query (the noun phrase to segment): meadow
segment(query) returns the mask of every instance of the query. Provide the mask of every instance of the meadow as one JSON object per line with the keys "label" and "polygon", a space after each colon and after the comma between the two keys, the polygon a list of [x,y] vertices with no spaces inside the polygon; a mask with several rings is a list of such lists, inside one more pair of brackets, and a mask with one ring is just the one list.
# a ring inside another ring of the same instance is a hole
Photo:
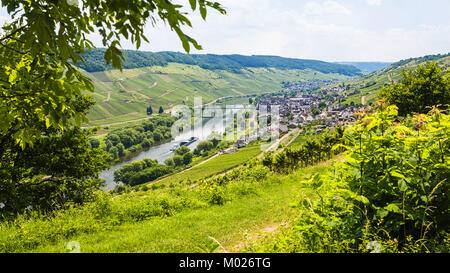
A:
{"label": "meadow", "polygon": [[[75,241],[80,243],[82,253],[98,252],[153,252],[157,253],[208,252],[218,251],[225,252],[240,251],[249,234],[262,232],[268,228],[277,227],[296,214],[296,209],[289,205],[307,196],[313,196],[312,187],[305,182],[312,174],[325,172],[329,163],[320,166],[302,169],[288,176],[269,175],[255,184],[251,191],[248,190],[248,180],[242,181],[227,189],[227,194],[234,196],[221,206],[205,203],[205,199],[199,197],[199,191],[180,189],[179,186],[172,188],[168,187],[148,192],[138,192],[117,197],[112,200],[107,197],[100,197],[92,207],[81,209],[75,209],[59,213],[51,218],[28,221],[24,218],[18,220],[14,226],[1,225],[0,251],[15,252],[68,252],[67,247],[68,242]],[[220,242],[220,246],[210,239],[210,236]]]}

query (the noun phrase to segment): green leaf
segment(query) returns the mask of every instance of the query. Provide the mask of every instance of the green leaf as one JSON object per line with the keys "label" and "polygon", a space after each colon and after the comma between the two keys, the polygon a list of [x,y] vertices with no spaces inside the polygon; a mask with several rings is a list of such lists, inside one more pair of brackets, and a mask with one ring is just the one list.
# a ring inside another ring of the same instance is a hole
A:
{"label": "green leaf", "polygon": [[405,180],[403,179],[402,179],[398,181],[398,186],[400,191],[404,192],[404,191],[408,190],[408,186]]}
{"label": "green leaf", "polygon": [[384,208],[386,210],[390,212],[399,213],[401,213],[402,212],[398,205],[396,204],[390,204]]}
{"label": "green leaf", "polygon": [[200,12],[203,19],[205,20],[207,15],[207,10],[205,5],[203,4],[204,5],[200,5]]}
{"label": "green leaf", "polygon": [[360,195],[356,197],[356,200],[361,202],[367,205],[368,204],[370,204],[370,201],[364,196]]}
{"label": "green leaf", "polygon": [[382,209],[381,209],[377,211],[377,216],[381,218],[385,218],[389,213],[389,211]]}
{"label": "green leaf", "polygon": [[195,11],[196,10],[197,0],[189,0],[192,10]]}
{"label": "green leaf", "polygon": [[406,177],[402,174],[396,171],[392,171],[391,170],[390,175],[401,179],[406,179]]}

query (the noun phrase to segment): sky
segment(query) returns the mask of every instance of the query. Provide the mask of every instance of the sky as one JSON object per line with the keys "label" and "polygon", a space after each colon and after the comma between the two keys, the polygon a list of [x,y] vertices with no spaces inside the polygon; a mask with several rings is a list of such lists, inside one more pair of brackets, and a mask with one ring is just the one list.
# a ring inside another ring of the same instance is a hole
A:
{"label": "sky", "polygon": [[[232,54],[255,55],[275,55],[287,57],[328,61],[381,61],[392,62],[413,57],[450,52],[450,0],[275,0],[217,0],[227,9],[228,15],[222,15],[215,11],[209,10],[206,22],[202,20],[198,11],[188,13],[194,28],[184,27],[186,33],[197,40],[204,48],[200,51],[194,50],[190,53]],[[145,32],[151,43],[142,44],[140,50],[145,51],[184,51],[176,34],[160,21],[155,27],[148,25]],[[122,47],[126,49],[136,49],[130,42],[122,41]],[[99,37],[93,34],[91,38],[96,45],[101,45]],[[0,21],[8,19],[3,9],[0,13]],[[174,0],[177,2],[189,6],[189,0]]]}

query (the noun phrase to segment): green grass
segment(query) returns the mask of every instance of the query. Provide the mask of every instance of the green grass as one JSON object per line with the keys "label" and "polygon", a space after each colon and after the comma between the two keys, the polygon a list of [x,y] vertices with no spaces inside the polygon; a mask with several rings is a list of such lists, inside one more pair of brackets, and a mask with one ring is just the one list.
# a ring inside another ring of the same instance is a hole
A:
{"label": "green grass", "polygon": [[80,243],[82,252],[158,252],[167,253],[200,252],[209,244],[208,237],[210,236],[218,240],[227,251],[238,250],[240,245],[244,241],[246,232],[256,232],[266,227],[278,224],[295,215],[296,209],[291,208],[290,204],[297,201],[302,197],[312,195],[312,191],[306,184],[302,184],[311,174],[324,172],[329,167],[322,165],[300,170],[292,175],[270,178],[275,182],[265,184],[257,195],[250,195],[244,198],[236,199],[221,206],[215,205],[199,209],[189,209],[170,217],[155,218],[141,222],[125,224],[116,227],[111,230],[86,233],[63,240],[59,240],[55,243],[42,245],[32,251],[35,252],[64,252],[68,241],[76,241]]}
{"label": "green grass", "polygon": [[148,118],[150,117],[143,113],[131,113],[127,114],[113,117],[108,119],[99,120],[92,122],[91,121],[88,125],[89,127],[100,126],[116,126],[121,124],[119,123],[129,123],[141,121],[143,119]]}
{"label": "green grass", "polygon": [[302,145],[306,143],[307,140],[312,140],[318,136],[304,135],[302,132],[301,134],[297,136],[297,138],[288,146],[294,148]]}
{"label": "green grass", "polygon": [[187,179],[188,178],[192,181],[202,178],[208,177],[216,174],[224,172],[230,169],[246,162],[254,158],[261,153],[261,149],[259,144],[241,148],[238,152],[231,154],[226,154],[218,156],[212,159],[207,162],[180,173],[164,178],[155,182],[160,183],[168,183],[179,182]]}

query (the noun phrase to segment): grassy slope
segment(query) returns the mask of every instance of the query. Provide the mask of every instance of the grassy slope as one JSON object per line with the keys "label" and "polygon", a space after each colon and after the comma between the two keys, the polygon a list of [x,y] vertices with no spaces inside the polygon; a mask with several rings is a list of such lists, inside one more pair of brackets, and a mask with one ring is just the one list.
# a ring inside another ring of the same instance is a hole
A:
{"label": "grassy slope", "polygon": [[[198,66],[171,63],[165,67],[149,67],[134,69],[125,69],[122,73],[118,70],[89,73],[89,77],[93,79],[96,90],[93,96],[98,104],[91,109],[88,118],[97,125],[112,123],[118,120],[128,120],[146,117],[146,108],[150,104],[156,112],[161,105],[165,110],[173,105],[183,103],[193,105],[194,97],[201,96],[204,103],[212,101],[218,98],[240,96],[250,94],[258,94],[279,91],[282,87],[280,82],[316,79],[331,79],[348,80],[349,77],[337,74],[325,74],[309,70],[286,70],[258,68],[243,69],[241,74],[235,74],[225,71],[215,71],[202,69]],[[109,91],[111,98],[107,101]]]}
{"label": "grassy slope", "polygon": [[243,148],[237,153],[220,155],[212,159],[205,163],[185,171],[162,179],[156,182],[161,183],[168,183],[181,181],[189,178],[191,181],[202,178],[208,177],[225,171],[235,167],[252,159],[257,155],[261,153],[260,146],[259,144]]}
{"label": "grassy slope", "polygon": [[[358,88],[362,93],[347,97],[341,104],[349,104],[353,101],[356,105],[361,103],[361,99],[364,95],[366,98],[366,103],[374,102],[376,100],[376,96],[379,90],[385,86],[391,83],[391,81],[398,82],[401,78],[401,71],[408,69],[413,69],[417,67],[417,65],[423,63],[422,58],[417,60],[413,60],[403,65],[396,67],[395,64],[379,71],[370,74],[365,77],[350,82],[346,82],[346,84],[359,85],[362,87]],[[450,56],[435,60],[439,65],[439,66],[445,70],[450,68]],[[376,84],[369,87],[365,88],[366,83],[370,83],[371,82],[376,82]],[[354,88],[347,91],[350,93],[354,91]]]}
{"label": "grassy slope", "polygon": [[[200,209],[184,211],[171,217],[158,218],[136,223],[126,224],[117,227],[111,231],[96,232],[77,236],[70,240],[80,242],[82,252],[201,252],[209,243],[208,236],[212,236],[220,242],[226,251],[238,250],[239,245],[245,240],[245,234],[259,231],[268,226],[281,223],[289,217],[295,215],[295,209],[291,208],[290,204],[297,201],[302,196],[312,196],[312,190],[308,185],[303,183],[312,173],[321,173],[326,171],[330,162],[300,170],[290,175],[278,177],[276,182],[264,185],[258,195],[252,195],[229,202],[222,206],[212,206]],[[37,252],[64,252],[68,241],[59,241],[55,244],[43,245],[33,251]]]}

